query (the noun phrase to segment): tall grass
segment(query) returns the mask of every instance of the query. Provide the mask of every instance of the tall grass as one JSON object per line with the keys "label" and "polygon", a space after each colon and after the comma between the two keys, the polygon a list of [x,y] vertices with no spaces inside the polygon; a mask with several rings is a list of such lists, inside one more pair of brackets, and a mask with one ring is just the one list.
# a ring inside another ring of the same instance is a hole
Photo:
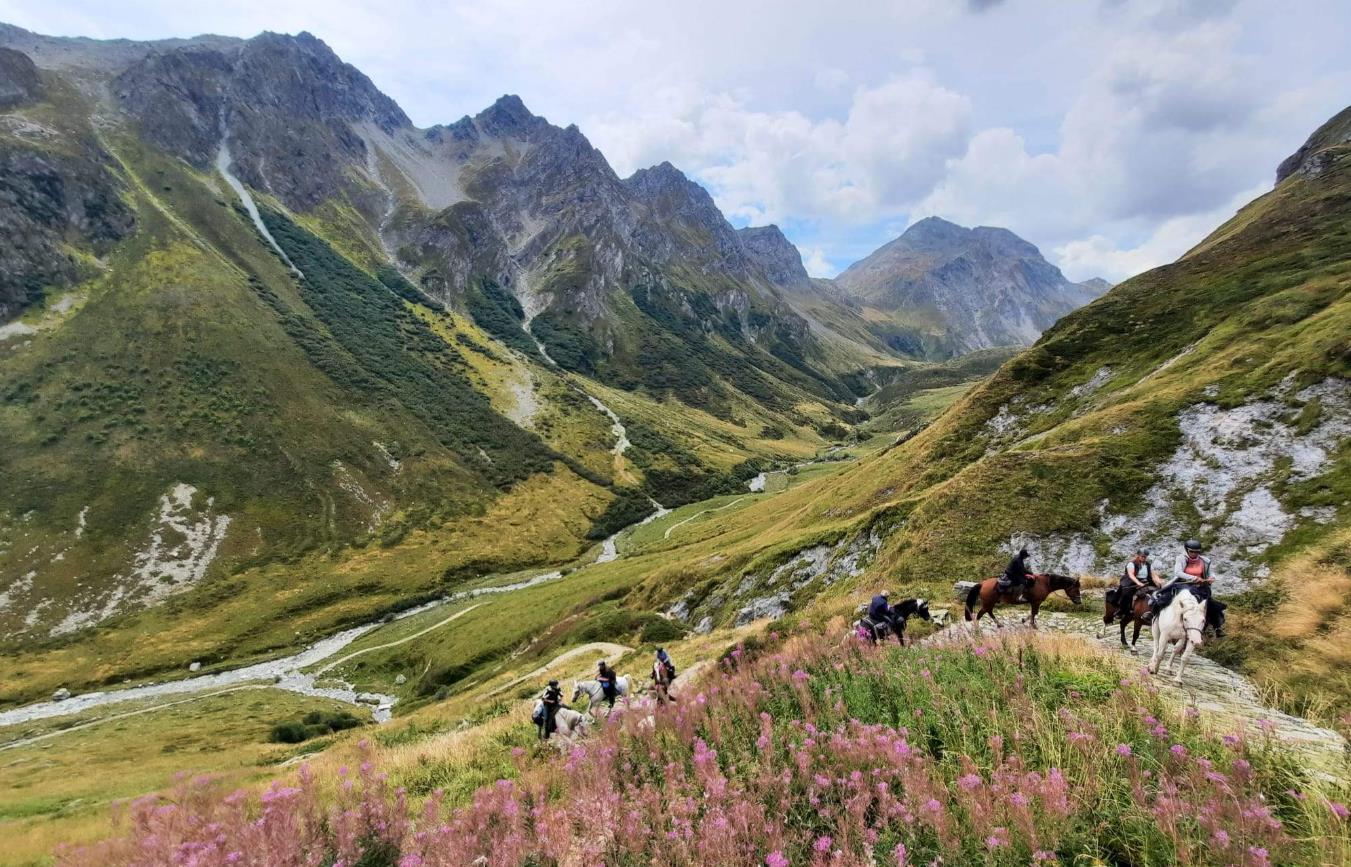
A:
{"label": "tall grass", "polygon": [[144,799],[129,807],[121,837],[98,846],[60,853],[62,865],[312,865],[430,867],[449,865],[791,865],[1108,863],[1245,865],[1347,863],[1351,852],[1342,794],[1319,787],[1261,731],[1213,739],[1192,718],[1174,713],[1146,682],[1123,677],[1113,663],[1072,639],[1019,638],[1000,643],[920,649],[837,647],[818,636],[805,635],[731,653],[715,677],[689,689],[674,707],[636,706],[561,755],[548,748],[514,751],[515,769],[457,809],[443,809],[436,793],[415,811],[370,763],[328,787],[304,773],[296,786],[274,786],[259,802],[191,780],[166,797]]}

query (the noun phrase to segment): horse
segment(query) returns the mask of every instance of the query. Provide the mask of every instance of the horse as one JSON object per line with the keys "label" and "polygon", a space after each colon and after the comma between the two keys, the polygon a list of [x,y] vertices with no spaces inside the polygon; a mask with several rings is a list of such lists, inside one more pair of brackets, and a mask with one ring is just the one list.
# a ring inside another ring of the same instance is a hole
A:
{"label": "horse", "polygon": [[904,632],[907,620],[913,615],[927,621],[932,619],[927,600],[912,598],[903,601],[898,605],[891,608],[892,616],[890,622],[875,623],[865,615],[853,623],[854,632],[860,639],[873,643],[883,639],[890,633],[895,632],[898,642],[905,645]]}
{"label": "horse", "polygon": [[674,676],[670,675],[665,663],[659,659],[654,661],[650,675],[653,682],[653,691],[659,703],[674,702],[675,698],[671,694],[670,689],[674,681]]}
{"label": "horse", "polygon": [[[1079,578],[1046,573],[1034,574],[1032,584],[1026,591],[1026,599],[1030,604],[1031,608],[1028,620],[1031,627],[1036,629],[1036,617],[1042,603],[1053,592],[1062,590],[1075,605],[1082,604]],[[997,604],[1013,604],[1018,601],[1012,592],[1000,592],[997,578],[989,578],[973,586],[966,596],[964,612],[965,621],[973,621],[978,625],[980,618],[988,614],[998,627],[1002,627],[993,612]],[[972,617],[977,600],[981,603],[980,611]]]}
{"label": "horse", "polygon": [[[1134,655],[1136,644],[1143,626],[1148,624],[1151,593],[1143,590],[1136,592],[1130,610],[1123,610],[1118,607],[1120,588],[1108,589],[1104,596],[1105,603],[1102,629],[1099,630],[1098,637],[1100,638],[1120,612],[1121,617],[1120,630],[1121,645]],[[1133,622],[1135,624],[1131,641],[1127,643],[1125,634],[1127,625]]]}
{"label": "horse", "polygon": [[[590,701],[590,707],[595,708],[605,700],[604,690],[599,682],[594,680],[573,681],[574,689],[570,703],[574,703],[584,694],[588,696]],[[632,695],[629,677],[626,675],[616,677],[616,698],[622,698],[626,700]]]}
{"label": "horse", "polygon": [[1207,616],[1205,603],[1190,592],[1180,592],[1158,615],[1151,626],[1154,637],[1154,651],[1147,670],[1156,675],[1166,649],[1172,649],[1168,667],[1171,671],[1180,647],[1181,659],[1173,682],[1181,685],[1182,673],[1193,649],[1202,645]]}
{"label": "horse", "polygon": [[[567,738],[571,738],[578,734],[586,734],[591,717],[586,714],[565,706],[560,706],[554,715],[555,729],[554,734]],[[542,700],[536,702],[532,715],[532,719],[543,719],[544,708]]]}

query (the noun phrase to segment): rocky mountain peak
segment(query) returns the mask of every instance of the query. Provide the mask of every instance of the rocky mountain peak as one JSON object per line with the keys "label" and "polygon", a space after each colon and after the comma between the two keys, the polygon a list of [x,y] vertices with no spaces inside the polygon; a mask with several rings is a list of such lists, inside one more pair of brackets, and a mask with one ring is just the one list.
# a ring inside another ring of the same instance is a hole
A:
{"label": "rocky mountain peak", "polygon": [[1107,285],[1072,283],[1031,244],[1005,228],[983,226],[969,229],[934,216],[913,223],[903,234],[844,271],[835,281],[841,290],[858,301],[894,317],[904,332],[897,345],[927,355],[942,356],[996,347],[1029,344],[1060,317],[1103,293]]}
{"label": "rocky mountain peak", "polygon": [[764,227],[748,227],[738,230],[738,237],[751,259],[773,283],[788,288],[799,288],[810,284],[811,279],[803,264],[800,252],[786,237],[777,226],[772,224]]}
{"label": "rocky mountain peak", "polygon": [[40,94],[42,85],[38,70],[32,59],[22,52],[6,48],[0,48],[0,109],[7,109],[36,100]]}
{"label": "rocky mountain peak", "polygon": [[1347,107],[1320,126],[1296,152],[1281,162],[1277,169],[1276,184],[1297,173],[1315,176],[1322,173],[1330,165],[1331,155],[1326,152],[1332,148],[1351,143],[1351,107]]}
{"label": "rocky mountain peak", "polygon": [[478,127],[484,134],[494,137],[526,139],[531,133],[549,125],[546,120],[531,113],[519,96],[512,94],[507,94],[496,100],[493,105],[480,112],[474,119]]}

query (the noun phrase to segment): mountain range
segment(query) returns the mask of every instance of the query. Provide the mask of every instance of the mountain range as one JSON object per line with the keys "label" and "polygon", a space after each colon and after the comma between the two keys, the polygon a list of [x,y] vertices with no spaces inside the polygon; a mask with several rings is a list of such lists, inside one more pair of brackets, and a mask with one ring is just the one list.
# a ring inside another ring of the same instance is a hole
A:
{"label": "mountain range", "polygon": [[[809,277],[798,252],[775,226],[734,229],[704,189],[667,162],[621,178],[575,126],[555,127],[512,95],[451,124],[420,129],[361,72],[309,34],[139,42],[46,37],[0,25],[0,225],[9,239],[0,256],[0,353],[3,393],[0,517],[0,618],[11,645],[68,637],[107,622],[183,629],[183,611],[212,608],[235,624],[216,638],[260,652],[293,640],[297,616],[312,635],[475,574],[565,561],[646,512],[738,489],[768,463],[801,460],[867,419],[856,403],[898,372],[976,348],[1028,341],[1073,301],[1090,299],[1011,233],[924,221],[834,282]],[[487,528],[504,513],[531,524],[527,538],[505,540]],[[345,561],[340,583],[312,579]]]}

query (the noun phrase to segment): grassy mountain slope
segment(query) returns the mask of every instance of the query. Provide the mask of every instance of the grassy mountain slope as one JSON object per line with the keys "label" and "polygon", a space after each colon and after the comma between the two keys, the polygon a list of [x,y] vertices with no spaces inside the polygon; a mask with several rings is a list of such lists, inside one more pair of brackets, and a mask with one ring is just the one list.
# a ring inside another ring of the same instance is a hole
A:
{"label": "grassy mountain slope", "polygon": [[[1167,565],[1180,538],[1199,536],[1215,556],[1221,594],[1261,586],[1264,576],[1310,544],[1345,526],[1351,501],[1350,405],[1351,347],[1351,146],[1324,148],[1318,173],[1296,173],[1244,209],[1178,262],[1136,277],[1064,319],[916,437],[846,469],[723,519],[719,539],[727,569],[700,569],[694,608],[726,623],[745,602],[784,592],[773,570],[815,544],[842,541],[825,559],[839,565],[851,546],[864,553],[863,565],[805,569],[811,580],[791,592],[789,606],[846,605],[841,597],[884,584],[915,594],[947,595],[952,581],[994,574],[1017,541],[1030,541],[1039,568],[1112,575],[1135,544],[1148,544]],[[709,553],[705,547],[685,560],[687,569]]]}

